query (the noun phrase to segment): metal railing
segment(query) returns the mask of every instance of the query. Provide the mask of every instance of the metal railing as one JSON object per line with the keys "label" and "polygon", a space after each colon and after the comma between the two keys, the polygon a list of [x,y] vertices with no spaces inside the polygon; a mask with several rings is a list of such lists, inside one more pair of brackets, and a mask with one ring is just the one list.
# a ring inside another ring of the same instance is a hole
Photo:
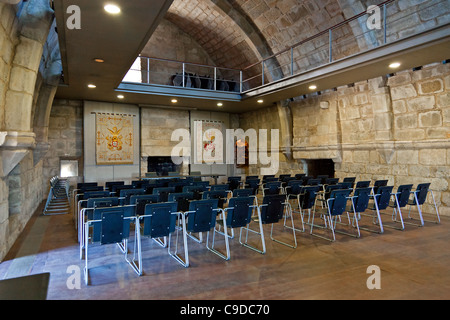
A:
{"label": "metal railing", "polygon": [[[238,93],[243,93],[274,82],[303,73],[339,60],[388,44],[401,40],[414,35],[449,23],[450,1],[446,0],[429,0],[414,6],[408,1],[389,0],[371,7],[367,10],[299,42],[290,47],[240,70],[157,58],[139,57],[136,63],[129,73],[124,81],[136,82],[159,85],[166,85],[220,91],[230,91]],[[130,80],[134,73],[136,80]]]}
{"label": "metal railing", "polygon": [[173,60],[158,58],[154,58],[139,56],[123,81],[130,82],[135,82],[147,84],[197,89],[239,93],[243,92],[243,75],[242,70],[233,69],[201,64],[184,62]]}

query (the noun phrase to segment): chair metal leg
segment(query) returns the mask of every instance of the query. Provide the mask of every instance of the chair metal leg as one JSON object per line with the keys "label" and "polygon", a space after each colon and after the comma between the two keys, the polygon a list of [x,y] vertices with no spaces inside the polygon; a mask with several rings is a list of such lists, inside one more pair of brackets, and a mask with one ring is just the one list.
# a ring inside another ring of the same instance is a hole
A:
{"label": "chair metal leg", "polygon": [[[239,240],[240,244],[247,248],[248,248],[257,252],[261,254],[265,254],[266,252],[264,233],[260,210],[258,206],[256,206],[259,228],[259,232],[251,229],[249,227],[249,223],[246,227],[240,228],[240,235]],[[262,246],[262,250],[248,244],[248,233],[249,231],[254,233],[260,235]],[[242,241],[242,232],[245,228],[246,232],[245,242]]]}
{"label": "chair metal leg", "polygon": [[271,232],[270,236],[271,240],[272,240],[276,242],[292,248],[296,248],[297,246],[297,241],[295,232],[296,230],[294,226],[294,222],[292,213],[292,209],[289,203],[287,202],[284,203],[285,207],[284,210],[285,214],[284,212],[285,217],[287,214],[286,212],[289,208],[289,214],[291,219],[292,227],[289,227],[289,229],[291,229],[293,233],[294,244],[292,245],[282,241],[278,240],[273,237],[273,229],[274,223],[272,223],[271,228]]}
{"label": "chair metal leg", "polygon": [[131,259],[128,258],[128,250],[125,251],[125,259],[135,272],[140,276],[143,274],[142,263],[142,257],[141,240],[139,226],[139,219],[140,218],[136,217],[136,221],[135,236],[134,243],[133,258]]}
{"label": "chair metal leg", "polygon": [[[322,226],[314,224],[315,212],[316,214],[315,209],[312,215],[312,220],[310,226],[310,234],[316,237],[329,241],[333,242],[336,240],[335,235],[334,227],[333,226],[332,217],[330,213],[327,214],[323,216],[324,224],[324,226]],[[328,238],[328,237],[313,233],[313,229],[314,227],[319,228],[326,230],[326,229],[330,229],[332,236],[332,238]],[[327,207],[327,211],[329,210]],[[328,218],[328,222],[327,224],[327,220]]]}
{"label": "chair metal leg", "polygon": [[[420,224],[417,224],[409,222],[404,222],[405,224],[417,226],[419,227],[423,227],[424,225],[424,220],[423,218],[421,206],[420,207],[418,199],[417,195],[417,192],[413,192],[414,194],[415,204],[417,208],[419,216]],[[408,218],[412,220],[416,220],[411,216],[411,209],[412,205],[410,203],[409,209]]]}
{"label": "chair metal leg", "polygon": [[[185,215],[182,213],[180,213],[182,222],[181,223],[181,227],[177,225],[176,234],[176,241],[175,250],[173,253],[171,250],[171,236],[173,235],[169,235],[168,244],[168,251],[169,255],[186,268],[189,267],[189,257],[188,250],[187,235],[186,226]],[[182,233],[184,250],[184,260],[178,253],[178,235],[181,229]],[[180,220],[179,218],[178,221]]]}
{"label": "chair metal leg", "polygon": [[[230,259],[229,238],[227,234],[227,228],[225,214],[223,210],[221,210],[222,212],[223,224],[224,228],[224,232],[217,232],[214,226],[213,230],[212,243],[212,244],[213,245],[209,246],[209,236],[211,232],[210,230],[207,234],[206,245],[206,246],[210,251],[216,254],[220,257],[226,260]],[[226,255],[220,252],[214,248],[215,240],[215,233],[219,233],[224,235],[226,251]]]}

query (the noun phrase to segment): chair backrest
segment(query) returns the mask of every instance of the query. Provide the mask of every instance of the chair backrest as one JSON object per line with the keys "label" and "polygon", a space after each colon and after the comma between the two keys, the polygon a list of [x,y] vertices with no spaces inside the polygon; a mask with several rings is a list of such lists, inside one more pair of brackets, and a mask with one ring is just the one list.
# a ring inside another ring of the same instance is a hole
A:
{"label": "chair backrest", "polygon": [[135,214],[140,216],[144,214],[146,205],[152,203],[158,203],[159,201],[159,196],[157,195],[153,195],[145,194],[143,195],[131,195],[129,203],[131,205],[135,205]]}
{"label": "chair backrest", "polygon": [[412,189],[413,185],[411,184],[409,185],[402,185],[398,187],[397,191],[397,195],[398,203],[399,207],[405,207],[408,203],[410,197],[410,193]]}
{"label": "chair backrest", "polygon": [[154,188],[153,190],[153,194],[155,194],[159,196],[159,201],[162,202],[167,202],[168,200],[168,194],[171,193],[175,193],[175,187],[164,187],[160,188]]}
{"label": "chair backrest", "polygon": [[88,192],[104,191],[104,187],[102,186],[83,186],[82,188],[81,186],[79,193],[84,194]]}
{"label": "chair backrest", "polygon": [[257,179],[259,179],[259,176],[253,175],[254,176],[249,175],[251,176],[246,176],[246,177],[245,181]]}
{"label": "chair backrest", "polygon": [[333,190],[337,190],[341,188],[340,187],[339,185],[326,185],[324,193],[324,198],[325,200],[329,199]]}
{"label": "chair backrest", "polygon": [[352,191],[347,189],[345,190],[334,190],[332,191],[329,199],[328,198],[328,203],[329,211],[332,216],[339,215],[343,214],[343,213],[346,209],[348,200],[350,200],[348,198],[351,192]]}
{"label": "chair backrest", "polygon": [[339,189],[352,189],[352,183],[350,182],[340,182],[336,184],[339,186]]}
{"label": "chair backrest", "polygon": [[111,187],[111,191],[117,193],[115,194],[120,195],[120,191],[126,189],[133,189],[135,188],[131,185],[114,185]]}
{"label": "chair backrest", "polygon": [[187,226],[187,231],[196,233],[199,232],[206,232],[211,230],[215,225],[217,212],[213,210],[218,208],[218,199],[209,199],[207,200],[195,200],[190,202]]}
{"label": "chair backrest", "polygon": [[211,191],[225,191],[229,190],[229,185],[227,184],[221,184],[217,185],[211,185],[210,188]]}
{"label": "chair backrest", "polygon": [[202,197],[202,192],[205,192],[207,189],[207,187],[201,185],[197,186],[194,185],[190,186],[184,186],[182,190],[182,193],[193,193],[194,195],[194,199],[196,200],[200,200]]}
{"label": "chair backrest", "polygon": [[354,186],[354,184],[356,180],[356,177],[347,177],[343,179],[343,182],[347,182],[350,183],[352,189]]}
{"label": "chair backrest", "polygon": [[307,186],[303,187],[302,192],[300,196],[300,205],[302,209],[310,209],[314,206],[316,198],[317,193],[319,190],[319,186]]}
{"label": "chair backrest", "polygon": [[286,187],[286,193],[289,195],[297,195],[301,193],[303,185],[303,181],[301,180],[289,180]]}
{"label": "chair backrest", "polygon": [[218,206],[219,208],[223,208],[224,204],[226,201],[228,195],[227,191],[223,190],[215,190],[211,191],[205,191],[203,194],[203,199],[207,200],[208,199],[217,199],[218,201]]}
{"label": "chair backrest", "polygon": [[192,184],[194,186],[202,186],[206,188],[208,188],[210,184],[209,181],[193,181]]}
{"label": "chair backrest", "polygon": [[237,189],[233,190],[233,194],[232,197],[248,197],[255,194],[253,194],[253,189],[248,188],[246,189]]}
{"label": "chair backrest", "polygon": [[306,184],[306,185],[311,186],[316,186],[320,184],[321,184],[321,179],[309,179]]}
{"label": "chair backrest", "polygon": [[280,174],[279,177],[279,181],[283,182],[287,181],[288,178],[291,178],[291,174]]}
{"label": "chair backrest", "polygon": [[171,213],[177,212],[177,202],[166,202],[164,203],[157,203],[147,204],[144,211],[145,215],[143,219],[143,229],[142,234],[149,237],[154,238],[158,238],[168,236],[175,231],[176,221],[176,215]]}
{"label": "chair backrest", "polygon": [[110,196],[110,192],[108,191],[88,191],[90,192],[85,192],[82,197],[84,201],[92,198],[105,198]]}
{"label": "chair backrest", "polygon": [[285,195],[268,195],[263,197],[263,203],[261,206],[261,223],[266,224],[277,223],[283,216],[286,198]]}
{"label": "chair backrest", "polygon": [[278,182],[268,182],[264,184],[264,193],[265,195],[274,194],[280,194],[281,189],[281,182],[277,181]]}
{"label": "chair backrest", "polygon": [[391,195],[393,188],[393,186],[380,186],[377,191],[377,195],[376,199],[379,211],[380,210],[384,210],[388,207],[390,203]]}
{"label": "chair backrest", "polygon": [[119,204],[119,198],[117,197],[113,197],[97,198],[93,197],[95,198],[89,198],[86,205],[86,208],[108,207],[118,206]]}
{"label": "chair backrest", "polygon": [[250,180],[246,180],[246,184],[245,187],[247,188],[251,188],[253,191],[255,195],[259,187],[260,181],[260,179],[248,179]]}
{"label": "chair backrest", "polygon": [[170,182],[168,183],[168,187],[174,187],[176,193],[181,193],[184,186],[186,186],[190,185],[190,182],[186,181],[178,181],[174,182]]}
{"label": "chair backrest", "polygon": [[131,183],[132,186],[137,189],[141,189],[145,188],[145,186],[149,184],[149,181],[147,180],[133,180]]}
{"label": "chair backrest", "polygon": [[123,189],[121,190],[120,191],[120,197],[123,198],[121,202],[122,205],[129,205],[130,203],[130,197],[133,195],[141,195],[145,194],[145,189]]}
{"label": "chair backrest", "polygon": [[115,186],[125,185],[125,182],[123,181],[109,181],[105,183],[105,188],[109,190],[112,190],[112,187]]}
{"label": "chair backrest", "polygon": [[302,180],[302,178],[306,176],[306,174],[295,174],[296,181],[297,180]]}
{"label": "chair backrest", "polygon": [[176,202],[177,204],[177,211],[182,212],[188,211],[189,209],[189,202],[194,199],[194,193],[192,192],[183,192],[179,193],[170,193],[168,196],[168,202]]}
{"label": "chair backrest", "polygon": [[128,239],[130,232],[130,220],[126,218],[134,216],[134,207],[130,206],[116,206],[116,207],[94,208],[93,220],[98,220],[101,222],[93,222],[92,242],[99,242],[102,244],[108,244],[121,242],[124,239]]}
{"label": "chair backrest", "polygon": [[250,223],[251,218],[253,209],[252,206],[254,201],[254,197],[239,197],[235,198],[231,198],[228,205],[227,216],[227,227],[234,228],[238,228],[243,227]]}
{"label": "chair backrest", "polygon": [[[431,184],[429,183],[422,183],[417,186],[416,191],[418,202],[419,205],[423,205],[425,203],[429,189],[429,188]],[[415,203],[416,202],[414,198],[414,205]]]}
{"label": "chair backrest", "polygon": [[275,175],[264,175],[262,181],[263,183],[267,182],[267,179],[274,178],[275,178]]}
{"label": "chair backrest", "polygon": [[372,190],[369,186],[365,188],[356,188],[354,192],[354,196],[357,198],[354,198],[354,206],[355,212],[361,213],[365,211],[368,207],[370,198],[370,195]]}
{"label": "chair backrest", "polygon": [[235,176],[231,177],[228,177],[228,180],[229,190],[233,191],[238,188],[239,188],[241,180],[241,177],[239,176]]}
{"label": "chair backrest", "polygon": [[355,188],[368,188],[370,185],[371,181],[358,181],[356,184]]}
{"label": "chair backrest", "polygon": [[337,185],[335,184],[339,183],[339,178],[328,178],[327,180],[326,178],[325,184],[330,185]]}
{"label": "chair backrest", "polygon": [[329,175],[319,175],[315,178],[318,179],[319,179],[322,181],[319,183],[324,184],[325,184],[327,179],[329,178]]}
{"label": "chair backrest", "polygon": [[77,183],[77,189],[81,189],[85,187],[94,187],[98,186],[98,183],[96,182],[91,182],[89,183]]}

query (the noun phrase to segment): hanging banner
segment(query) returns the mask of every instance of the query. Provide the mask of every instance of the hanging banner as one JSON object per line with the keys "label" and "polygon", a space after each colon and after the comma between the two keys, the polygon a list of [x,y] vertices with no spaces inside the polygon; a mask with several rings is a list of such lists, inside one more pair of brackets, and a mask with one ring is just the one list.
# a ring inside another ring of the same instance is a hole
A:
{"label": "hanging banner", "polygon": [[96,161],[97,165],[126,165],[133,164],[134,157],[133,153],[134,149],[134,137],[133,126],[134,117],[129,115],[105,114],[96,114],[96,131],[97,135],[96,150]]}

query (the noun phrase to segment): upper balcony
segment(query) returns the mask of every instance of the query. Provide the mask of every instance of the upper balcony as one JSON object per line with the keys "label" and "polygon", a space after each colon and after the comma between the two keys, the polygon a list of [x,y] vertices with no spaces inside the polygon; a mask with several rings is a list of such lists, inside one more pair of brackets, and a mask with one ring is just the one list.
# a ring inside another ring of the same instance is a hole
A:
{"label": "upper balcony", "polygon": [[168,97],[184,97],[187,105],[203,106],[200,100],[209,101],[227,102],[227,112],[241,112],[270,105],[275,102],[304,95],[312,92],[321,91],[396,72],[388,66],[393,62],[401,62],[401,70],[413,68],[450,58],[450,2],[446,0],[432,0],[400,10],[395,0],[389,0],[338,24],[252,65],[240,70],[148,57],[139,57],[133,65],[117,90],[125,92],[153,95],[154,104],[167,104]]}

